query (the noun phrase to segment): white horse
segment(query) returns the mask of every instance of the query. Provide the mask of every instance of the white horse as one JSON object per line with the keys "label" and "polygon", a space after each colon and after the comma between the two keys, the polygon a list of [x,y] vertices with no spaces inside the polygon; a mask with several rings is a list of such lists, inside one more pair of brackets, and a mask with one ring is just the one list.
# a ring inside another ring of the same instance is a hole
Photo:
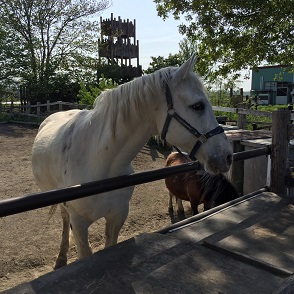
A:
{"label": "white horse", "polygon": [[[33,146],[32,157],[33,174],[40,189],[44,191],[127,174],[134,173],[131,163],[134,158],[151,136],[162,133],[167,142],[180,148],[194,156],[204,165],[206,170],[212,173],[225,172],[229,169],[232,159],[232,151],[231,146],[222,130],[218,125],[209,102],[203,85],[197,75],[193,71],[196,59],[194,54],[186,63],[179,67],[168,67],[151,74],[143,76],[114,89],[105,91],[96,99],[93,110],[72,110],[53,114],[43,121],[40,127]],[[134,187],[133,186],[60,204],[63,221],[63,231],[59,255],[56,262],[56,268],[67,264],[67,253],[69,246],[69,234],[70,224],[78,249],[78,257],[83,258],[91,254],[91,250],[88,240],[88,227],[103,216],[106,220],[106,247],[116,244],[120,230],[126,220],[129,209],[129,203]]]}

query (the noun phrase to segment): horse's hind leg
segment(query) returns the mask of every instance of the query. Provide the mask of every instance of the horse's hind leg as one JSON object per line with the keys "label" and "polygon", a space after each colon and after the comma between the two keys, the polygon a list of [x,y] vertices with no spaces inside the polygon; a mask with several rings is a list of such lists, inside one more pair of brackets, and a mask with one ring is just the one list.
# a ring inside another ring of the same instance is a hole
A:
{"label": "horse's hind leg", "polygon": [[172,200],[174,196],[170,191],[169,194],[169,201],[168,210],[170,214],[173,213],[173,200]]}
{"label": "horse's hind leg", "polygon": [[67,254],[69,247],[69,238],[70,226],[69,215],[65,208],[61,205],[60,206],[59,204],[61,213],[63,224],[63,228],[62,237],[61,241],[60,250],[54,269],[57,269],[66,265],[67,265]]}

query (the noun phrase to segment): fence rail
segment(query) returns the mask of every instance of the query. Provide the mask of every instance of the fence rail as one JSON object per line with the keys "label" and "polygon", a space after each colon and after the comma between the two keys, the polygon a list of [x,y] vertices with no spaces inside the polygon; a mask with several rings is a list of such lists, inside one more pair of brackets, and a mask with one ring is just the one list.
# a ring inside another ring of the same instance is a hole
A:
{"label": "fence rail", "polygon": [[[97,181],[81,184],[50,191],[37,193],[25,196],[12,198],[0,201],[0,217],[11,215],[31,210],[78,199],[123,188],[130,186],[141,184],[162,179],[172,175],[195,170],[195,168],[200,164],[197,162],[190,162],[179,165],[137,173],[115,177]],[[266,155],[270,154],[270,148],[259,148],[255,150],[235,153],[233,157],[233,161],[242,160],[256,157],[262,155]]]}
{"label": "fence rail", "polygon": [[271,154],[271,149],[269,145],[268,147],[264,147],[258,148],[254,150],[251,150],[239,152],[233,154],[233,162],[240,161],[240,160],[244,160],[260,156],[264,155],[268,155]]}
{"label": "fence rail", "polygon": [[[238,128],[242,129],[246,129],[247,119],[247,115],[262,117],[268,118],[272,120],[272,112],[254,110],[242,108],[232,108],[228,107],[212,106],[213,111],[218,111],[237,114],[237,121],[236,121]],[[272,123],[267,122],[263,122],[251,121],[252,127],[255,130],[266,128],[271,128]],[[290,114],[290,118],[293,122],[294,119],[294,112]],[[257,127],[257,124],[262,125],[262,127]]]}
{"label": "fence rail", "polygon": [[75,103],[65,102],[60,101],[54,102],[47,101],[47,103],[43,103],[37,102],[37,104],[31,105],[29,101],[28,104],[24,105],[11,103],[9,104],[0,104],[0,112],[5,113],[13,114],[16,113],[19,115],[27,116],[32,117],[45,117],[55,112],[64,110],[75,109],[89,109],[93,107],[91,105],[87,105]]}
{"label": "fence rail", "polygon": [[37,193],[21,197],[12,198],[0,201],[0,217],[2,217],[18,213],[40,208],[89,196],[135,185],[162,179],[175,174],[195,170],[195,167],[200,164],[197,162],[190,162],[181,165],[137,173],[115,177],[97,181],[77,185],[49,191]]}
{"label": "fence rail", "polygon": [[215,111],[220,111],[224,112],[240,114],[257,116],[268,117],[272,118],[272,114],[271,112],[263,111],[253,110],[242,108],[232,108],[228,107],[212,106],[212,109]]}
{"label": "fence rail", "polygon": [[[76,103],[64,102],[60,101],[54,102],[47,101],[46,103],[37,102],[37,104],[31,105],[29,101],[28,104],[24,105],[13,103],[0,104],[0,112],[14,112],[19,113],[25,115],[30,115],[35,117],[38,116],[45,116],[52,112],[59,111],[67,109],[89,109],[93,107],[90,105],[80,104]],[[249,115],[256,116],[272,118],[272,112],[254,110],[242,108],[236,108],[216,106],[212,106],[213,111],[218,111],[230,113],[235,113],[238,115]],[[294,119],[294,112],[291,116],[291,119]],[[42,108],[47,110],[43,111],[41,110]]]}

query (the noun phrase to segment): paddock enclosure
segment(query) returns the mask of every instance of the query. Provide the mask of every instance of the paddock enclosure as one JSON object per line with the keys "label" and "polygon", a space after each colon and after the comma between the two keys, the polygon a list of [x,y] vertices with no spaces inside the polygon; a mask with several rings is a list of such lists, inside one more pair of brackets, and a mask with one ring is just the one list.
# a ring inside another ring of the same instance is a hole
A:
{"label": "paddock enclosure", "polygon": [[[30,280],[53,270],[55,260],[58,253],[61,234],[61,218],[58,210],[48,222],[48,214],[50,207],[44,208],[11,216],[0,218],[0,291]],[[37,127],[32,127],[25,125],[6,123],[8,124],[0,124],[0,200],[7,198],[26,195],[39,191],[32,174],[31,165],[31,152],[32,144],[37,132]],[[130,238],[141,233],[152,232],[171,223],[170,217],[168,213],[168,192],[165,187],[163,180],[137,186],[131,201],[129,215],[119,237],[119,242]],[[164,166],[165,157],[169,153],[161,149],[145,145],[133,162],[136,172],[161,168]],[[104,247],[104,228],[102,220],[95,223],[90,229],[90,242],[95,252]],[[69,253],[70,263],[76,259],[74,239]],[[188,203],[187,205],[187,217],[190,212]]]}
{"label": "paddock enclosure", "polygon": [[[215,208],[171,225],[171,221],[167,213],[167,192],[162,181],[137,186],[131,203],[130,214],[122,231],[119,241],[127,240],[115,246],[98,252],[86,259],[73,263],[62,269],[34,279],[44,273],[36,274],[37,270],[51,271],[50,266],[44,261],[54,262],[56,251],[46,258],[42,245],[57,244],[59,219],[55,216],[48,224],[47,217],[48,208],[37,210],[26,226],[22,218],[27,212],[1,219],[0,230],[6,225],[4,237],[7,246],[0,249],[9,256],[6,265],[15,264],[15,268],[26,262],[29,276],[23,271],[22,281],[15,273],[14,282],[6,285],[5,289],[27,280],[32,281],[4,292],[8,293],[124,293],[293,293],[294,285],[294,249],[293,245],[294,231],[294,203],[292,193],[285,187],[293,187],[293,179],[289,177],[289,141],[293,136],[293,126],[290,122],[290,113],[283,110],[273,113],[273,133],[260,132],[256,133],[244,130],[232,130],[227,132],[228,137],[234,146],[234,163],[230,175],[241,192],[245,182],[240,180],[247,168],[242,160],[250,158],[264,156],[271,157],[270,178],[270,188],[273,193],[264,188]],[[145,146],[134,160],[135,172],[153,169],[163,167],[166,154],[158,149]],[[138,210],[139,220],[147,222],[145,201],[147,196],[154,216],[163,221],[147,227],[150,231],[135,231],[131,238],[125,236],[126,228],[139,227],[132,213]],[[262,148],[241,152],[243,140],[249,141],[258,138],[268,140],[271,136],[273,141],[270,145],[262,144]],[[26,250],[26,236],[23,229],[32,227],[30,239],[32,256]],[[90,231],[90,239],[95,250],[100,248],[98,242]],[[13,255],[21,251],[24,257],[15,262]],[[5,277],[1,276],[0,285],[3,279],[12,281],[10,272]],[[11,168],[6,178],[12,178],[14,172]],[[14,183],[23,184],[19,175]],[[14,236],[10,237],[12,228],[16,228]],[[35,242],[40,239],[45,240],[43,244]],[[160,202],[155,202],[152,192]],[[98,230],[99,224],[92,229]],[[72,245],[71,252],[75,249]]]}

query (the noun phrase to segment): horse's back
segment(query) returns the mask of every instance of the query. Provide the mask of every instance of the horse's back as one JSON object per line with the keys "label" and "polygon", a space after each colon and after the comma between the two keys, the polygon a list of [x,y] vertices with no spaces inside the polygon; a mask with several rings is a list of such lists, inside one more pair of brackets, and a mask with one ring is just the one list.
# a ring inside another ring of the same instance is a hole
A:
{"label": "horse's back", "polygon": [[172,166],[181,164],[189,162],[190,160],[184,157],[184,156],[177,152],[172,152],[167,158],[165,164],[165,166]]}
{"label": "horse's back", "polygon": [[66,156],[65,149],[69,147],[69,131],[73,132],[73,127],[78,118],[82,114],[82,110],[70,110],[68,111],[54,113],[44,120],[40,126],[33,145],[32,154],[32,167],[34,176],[38,185],[41,190],[46,190],[55,188],[59,188],[62,186],[61,181],[62,176],[60,173],[61,169],[64,169],[64,162]]}
{"label": "horse's back", "polygon": [[54,113],[47,117],[40,125],[38,132],[39,132],[46,126],[51,125],[57,127],[58,125],[60,126],[64,124],[74,117],[76,115],[81,112],[81,110],[75,109],[67,111],[62,111]]}

